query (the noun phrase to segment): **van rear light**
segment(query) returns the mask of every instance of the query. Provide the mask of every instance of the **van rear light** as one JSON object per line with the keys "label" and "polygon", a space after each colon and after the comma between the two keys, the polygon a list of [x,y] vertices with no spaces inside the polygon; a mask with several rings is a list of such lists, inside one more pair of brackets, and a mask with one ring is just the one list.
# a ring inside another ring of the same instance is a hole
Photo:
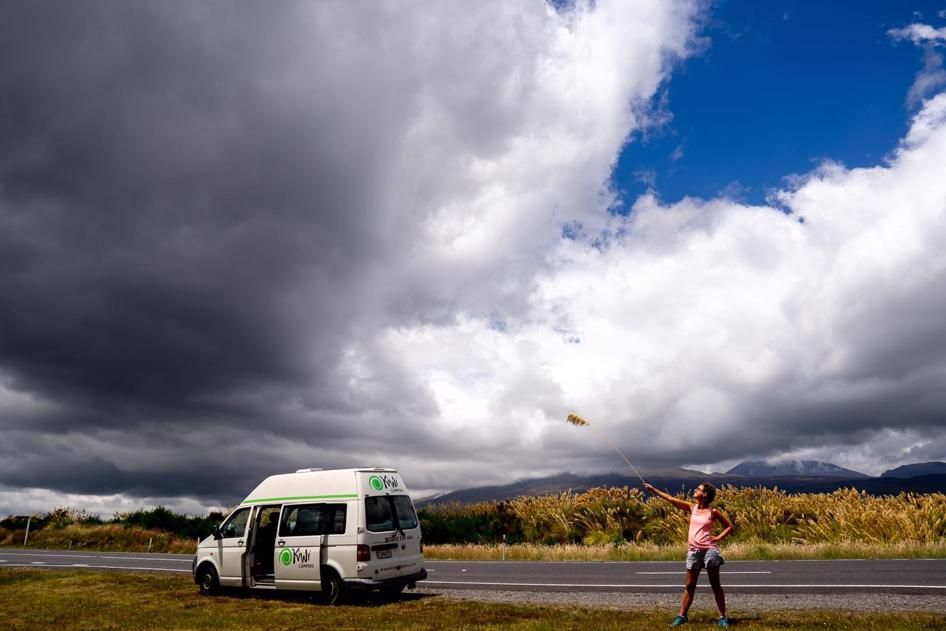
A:
{"label": "van rear light", "polygon": [[420,552],[423,553],[424,545],[423,547],[423,542],[422,538],[419,540]]}
{"label": "van rear light", "polygon": [[356,550],[356,562],[366,562],[370,561],[370,549],[368,545],[362,544],[358,544]]}

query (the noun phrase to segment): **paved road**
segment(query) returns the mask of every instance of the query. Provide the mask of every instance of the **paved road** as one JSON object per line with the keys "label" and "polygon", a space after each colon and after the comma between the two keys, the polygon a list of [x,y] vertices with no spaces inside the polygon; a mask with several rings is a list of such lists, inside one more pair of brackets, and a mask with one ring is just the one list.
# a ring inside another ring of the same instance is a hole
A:
{"label": "paved road", "polygon": [[[649,593],[680,592],[684,573],[681,562],[534,562],[494,561],[428,561],[424,562],[430,574],[424,587],[454,590],[556,592],[637,592]],[[946,559],[927,560],[741,561],[728,561],[722,570],[723,582],[728,592],[775,593],[781,594],[870,593],[935,595],[943,597],[946,609]],[[26,567],[56,569],[101,569],[125,571],[144,571],[189,574],[193,557],[189,555],[128,553],[46,551],[18,549],[0,552],[0,567]],[[708,589],[708,583],[703,576],[699,589]]]}
{"label": "paved road", "polygon": [[[429,580],[424,582],[428,587],[512,591],[538,591],[681,592],[684,576],[683,562],[503,562],[428,561]],[[720,572],[727,592],[780,593],[897,593],[941,595],[946,599],[946,559],[922,560],[728,561]],[[698,588],[709,590],[708,580],[702,576]]]}
{"label": "paved road", "polygon": [[190,574],[193,555],[144,553],[74,552],[65,551],[16,549],[18,550],[0,550],[0,568],[11,567],[26,567],[56,569],[81,569],[85,568],[132,571],[146,571]]}

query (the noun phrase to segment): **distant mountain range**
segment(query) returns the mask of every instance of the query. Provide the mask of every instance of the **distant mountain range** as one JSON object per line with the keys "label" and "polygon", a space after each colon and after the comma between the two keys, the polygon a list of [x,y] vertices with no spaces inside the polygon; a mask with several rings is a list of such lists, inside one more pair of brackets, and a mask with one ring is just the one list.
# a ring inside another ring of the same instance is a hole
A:
{"label": "distant mountain range", "polygon": [[905,465],[883,472],[880,477],[885,478],[910,478],[924,475],[941,474],[946,474],[946,463],[935,461]]}
{"label": "distant mountain range", "polygon": [[[775,488],[794,493],[813,493],[830,492],[842,488],[853,488],[875,495],[885,495],[906,492],[928,493],[933,492],[946,492],[946,462],[932,462],[901,466],[885,472],[879,477],[873,477],[825,462],[798,460],[772,463],[757,461],[742,462],[724,473],[708,473],[682,468],[675,468],[645,471],[645,478],[655,486],[673,491],[684,490],[688,492],[704,481],[719,485],[730,484],[741,486]],[[507,485],[489,486],[460,490],[417,501],[418,506],[453,502],[466,503],[510,500],[520,496],[536,496],[570,491],[578,492],[597,487],[640,487],[640,481],[634,476],[613,473],[587,476],[565,473],[549,477],[521,480]]]}
{"label": "distant mountain range", "polygon": [[872,477],[868,475],[840,467],[831,463],[809,460],[788,460],[774,463],[769,463],[762,461],[745,461],[728,470],[726,474],[750,477],[814,476],[851,479],[860,479]]}

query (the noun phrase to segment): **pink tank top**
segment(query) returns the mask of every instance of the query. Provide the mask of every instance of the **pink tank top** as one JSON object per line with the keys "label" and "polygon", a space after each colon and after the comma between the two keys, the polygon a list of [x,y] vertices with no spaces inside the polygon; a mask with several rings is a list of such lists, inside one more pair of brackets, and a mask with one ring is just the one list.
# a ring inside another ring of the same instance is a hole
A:
{"label": "pink tank top", "polygon": [[695,504],[692,510],[689,526],[688,543],[689,550],[706,550],[718,547],[711,540],[714,517],[711,508],[700,509]]}

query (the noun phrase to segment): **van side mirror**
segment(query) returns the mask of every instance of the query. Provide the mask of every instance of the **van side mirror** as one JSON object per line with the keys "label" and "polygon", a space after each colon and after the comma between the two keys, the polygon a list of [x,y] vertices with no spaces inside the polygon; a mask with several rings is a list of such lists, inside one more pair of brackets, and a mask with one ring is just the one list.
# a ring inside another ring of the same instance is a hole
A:
{"label": "van side mirror", "polygon": [[218,524],[213,527],[212,534],[214,540],[221,540],[223,537]]}

